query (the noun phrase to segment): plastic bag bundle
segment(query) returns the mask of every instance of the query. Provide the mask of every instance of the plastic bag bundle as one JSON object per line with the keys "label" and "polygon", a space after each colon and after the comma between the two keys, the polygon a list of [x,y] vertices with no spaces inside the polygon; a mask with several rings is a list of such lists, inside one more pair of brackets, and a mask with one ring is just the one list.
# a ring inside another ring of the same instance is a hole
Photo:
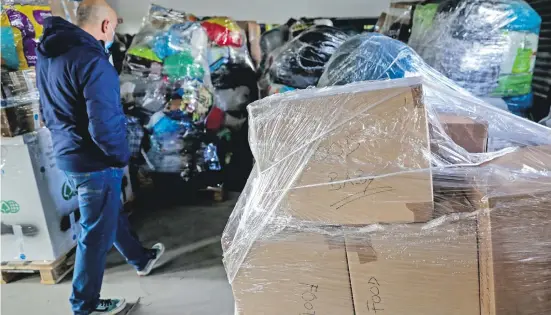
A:
{"label": "plastic bag bundle", "polygon": [[462,87],[476,95],[484,98],[492,104],[524,117],[532,105],[531,83],[537,50],[541,17],[523,0],[494,0],[490,1],[474,0],[449,0],[436,4],[418,5],[415,10],[411,37],[409,43],[429,64]]}
{"label": "plastic bag bundle", "polygon": [[326,63],[335,51],[347,38],[347,34],[338,29],[328,26],[319,25],[310,28],[272,52],[267,61],[267,65],[259,84],[266,94],[273,94],[283,90],[302,89],[316,85],[324,69]]}
{"label": "plastic bag bundle", "polygon": [[[194,120],[204,120],[214,101],[214,97],[207,60],[207,35],[199,23],[186,20],[188,16],[182,13],[171,11],[152,5],[149,16],[145,18],[142,28],[135,38],[127,53],[127,58],[124,69],[126,74],[132,75],[120,77],[125,80],[121,82],[124,90],[123,96],[139,100],[142,95],[152,97],[158,101],[162,99],[162,95],[177,93],[182,99],[182,111],[191,113]],[[151,105],[153,110],[158,110],[158,103]],[[149,104],[141,102],[136,104],[144,106]],[[138,88],[140,80],[143,84]],[[157,85],[153,82],[163,82]],[[133,77],[137,79],[135,84]],[[148,99],[140,99],[144,102]]]}
{"label": "plastic bag bundle", "polygon": [[146,128],[150,134],[151,147],[147,154],[147,159],[148,165],[151,171],[166,173],[178,173],[185,181],[189,180],[200,173],[207,171],[221,171],[216,144],[208,142],[206,135],[186,116],[180,111],[175,111],[163,112],[161,111],[152,116]]}
{"label": "plastic bag bundle", "polygon": [[256,164],[222,235],[225,268],[234,293],[237,314],[354,314],[365,315],[377,313],[424,315],[429,314],[470,315],[538,314],[551,313],[550,267],[551,197],[551,129],[504,111],[478,98],[426,64],[415,52],[400,42],[384,36],[363,34],[352,38],[337,50],[328,65],[319,85],[342,85],[295,91],[270,96],[249,105],[249,137]]}
{"label": "plastic bag bundle", "polygon": [[318,83],[319,87],[335,85],[342,85],[353,82],[373,80],[379,80],[403,78],[409,73],[416,73],[418,70],[414,61],[416,54],[410,47],[399,41],[377,33],[365,33],[353,37],[348,40],[339,47],[328,62],[325,70]]}
{"label": "plastic bag bundle", "polygon": [[235,21],[225,17],[217,17],[204,20],[201,23],[208,35],[209,39],[209,63],[212,81],[215,88],[216,105],[224,111],[232,113],[239,116],[244,112],[247,105],[258,98],[258,90],[257,86],[255,68],[247,47],[247,38],[244,30]]}
{"label": "plastic bag bundle", "polygon": [[188,180],[200,173],[211,170],[218,171],[220,167],[209,166],[209,162],[205,161],[205,150],[216,153],[216,146],[205,132],[208,117],[212,112],[215,98],[208,61],[208,34],[194,16],[152,5],[149,13],[144,19],[142,26],[128,50],[121,77],[121,96],[125,104],[140,107],[140,117],[140,121],[145,125],[150,146],[145,157],[147,165],[151,171],[180,174],[183,179]]}

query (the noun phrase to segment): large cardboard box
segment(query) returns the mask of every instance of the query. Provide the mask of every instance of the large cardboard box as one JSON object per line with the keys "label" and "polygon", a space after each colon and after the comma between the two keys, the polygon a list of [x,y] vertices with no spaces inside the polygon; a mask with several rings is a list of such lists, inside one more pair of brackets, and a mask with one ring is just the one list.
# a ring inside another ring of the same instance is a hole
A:
{"label": "large cardboard box", "polygon": [[479,198],[473,200],[479,211],[479,228],[481,303],[483,315],[522,315],[551,314],[551,154],[551,146],[539,146],[520,149],[495,160],[483,166],[489,170],[489,176],[481,185]]}
{"label": "large cardboard box", "polygon": [[39,114],[38,93],[36,86],[36,76],[34,68],[25,70],[8,72],[9,71],[2,71],[1,76],[2,81],[1,84],[2,95],[1,100],[0,119],[1,137],[13,137],[33,131],[41,127],[41,119]]}
{"label": "large cardboard box", "polygon": [[34,131],[40,128],[42,124],[39,113],[39,107],[38,102],[29,102],[15,105],[16,106],[5,107],[0,109],[0,133],[2,137],[13,137]]}
{"label": "large cardboard box", "polygon": [[441,114],[438,118],[447,135],[457,144],[466,150],[471,153],[482,153],[487,151],[488,139],[488,123],[484,121],[478,121],[468,117],[446,114]]}
{"label": "large cardboard box", "polygon": [[64,254],[74,246],[80,227],[75,221],[74,210],[78,209],[78,199],[76,193],[67,182],[65,174],[56,166],[50,134],[46,127],[35,132],[12,138],[3,138],[1,146],[2,169],[1,178],[1,218],[2,232],[1,243],[2,247],[1,256],[2,261],[27,260],[54,260]]}
{"label": "large cardboard box", "polygon": [[317,231],[294,231],[287,229],[275,236],[256,241],[239,270],[232,284],[238,315],[276,315],[287,314],[316,315],[354,315],[342,230],[334,228],[329,232],[335,235],[322,234]]}
{"label": "large cardboard box", "polygon": [[476,223],[474,219],[464,219],[456,222],[441,222],[428,226],[420,224],[396,225],[386,225],[378,229],[371,227],[372,231],[346,233],[346,246],[356,315],[386,314],[391,315],[480,315],[479,294],[478,261]]}
{"label": "large cardboard box", "polygon": [[[299,159],[292,167],[298,168],[296,178],[283,202],[291,215],[298,219],[326,224],[366,224],[382,222],[427,222],[432,216],[432,180],[430,168],[430,154],[427,119],[422,97],[422,87],[418,78],[396,81],[392,86],[384,83],[374,83],[340,87],[310,93],[306,92],[285,100],[282,106],[288,106],[296,111],[308,111],[307,122],[299,122],[303,114],[291,115],[285,123],[278,119],[266,122],[265,128],[272,131],[266,139],[259,138],[260,145],[270,146],[269,141],[282,141],[280,153],[285,151],[285,143],[292,143],[289,150],[310,138],[314,138],[311,149],[305,146],[302,150],[296,150],[285,159],[289,160],[298,155],[304,155],[308,159],[305,164]],[[304,140],[297,135],[302,131],[306,134]],[[261,168],[267,162],[259,161]],[[300,124],[301,130],[297,130],[296,124]],[[308,151],[314,151],[310,157]]]}

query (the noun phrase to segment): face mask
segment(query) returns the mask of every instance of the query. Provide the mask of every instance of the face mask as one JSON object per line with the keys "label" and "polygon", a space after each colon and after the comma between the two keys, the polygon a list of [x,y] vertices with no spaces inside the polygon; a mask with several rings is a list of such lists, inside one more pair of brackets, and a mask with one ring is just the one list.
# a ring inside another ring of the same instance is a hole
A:
{"label": "face mask", "polygon": [[109,28],[111,28],[113,36],[112,37],[113,39],[110,41],[106,39],[104,48],[106,53],[109,54],[110,54],[110,49],[114,42],[114,39],[115,33],[113,29],[112,29],[110,25],[109,24]]}

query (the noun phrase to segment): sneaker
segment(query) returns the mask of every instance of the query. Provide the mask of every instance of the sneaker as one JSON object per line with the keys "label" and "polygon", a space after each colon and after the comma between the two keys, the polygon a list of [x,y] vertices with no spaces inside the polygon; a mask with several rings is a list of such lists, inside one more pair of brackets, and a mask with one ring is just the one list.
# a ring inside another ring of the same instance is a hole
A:
{"label": "sneaker", "polygon": [[156,252],[154,258],[150,259],[145,267],[141,270],[137,271],[138,276],[146,276],[150,274],[153,268],[162,255],[164,253],[165,249],[164,245],[161,243],[157,243],[152,247],[152,251]]}
{"label": "sneaker", "polygon": [[96,308],[90,315],[113,315],[118,314],[124,310],[126,306],[126,302],[124,298],[120,298],[118,299],[101,299],[97,307]]}

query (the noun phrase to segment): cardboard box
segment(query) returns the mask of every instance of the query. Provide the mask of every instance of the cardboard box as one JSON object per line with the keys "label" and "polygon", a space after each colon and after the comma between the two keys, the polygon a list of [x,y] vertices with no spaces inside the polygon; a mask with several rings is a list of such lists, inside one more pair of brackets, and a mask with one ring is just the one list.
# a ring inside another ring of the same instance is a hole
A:
{"label": "cardboard box", "polygon": [[50,134],[46,128],[42,128],[35,132],[12,138],[2,138],[1,155],[3,164],[1,176],[1,222],[2,226],[1,249],[1,261],[18,261],[55,260],[75,246],[77,236],[80,231],[80,225],[75,222],[76,218],[72,214],[78,207],[77,193],[68,184],[65,174],[56,166]]}
{"label": "cardboard box", "polygon": [[478,167],[465,167],[461,168],[441,168],[433,171],[434,201],[434,217],[438,218],[442,216],[457,213],[473,212],[477,210],[470,199],[478,195],[476,188],[475,179],[478,174],[480,176]]}
{"label": "cardboard box", "polygon": [[550,314],[551,310],[551,239],[551,175],[551,146],[539,146],[520,149],[495,160],[482,166],[489,169],[489,177],[481,186],[478,199],[473,200],[479,211],[479,228],[481,303],[483,315],[517,315]]}
{"label": "cardboard box", "polygon": [[0,132],[2,137],[13,137],[34,131],[40,128],[42,124],[39,112],[39,106],[37,102],[28,103],[2,108],[0,110]]}
{"label": "cardboard box", "polygon": [[[325,119],[329,126],[318,126],[329,132],[317,136],[314,129],[307,137],[318,137],[313,154],[299,172],[298,178],[289,191],[286,201],[290,214],[299,219],[327,224],[359,224],[402,222],[426,222],[432,218],[433,195],[427,120],[420,81],[413,79],[395,81],[393,85],[375,82],[354,86],[352,92],[344,93],[350,86],[337,87],[305,97],[296,97],[287,101],[295,108],[307,107],[313,121]],[[277,124],[278,140],[295,137],[297,130],[290,126],[289,131]],[[295,154],[304,154],[310,149],[306,148]],[[320,119],[315,115],[330,115]],[[339,111],[334,110],[335,106],[339,106]],[[273,123],[280,124],[280,120]]]}
{"label": "cardboard box", "polygon": [[[467,117],[442,114],[438,118],[444,130],[436,130],[434,125],[431,125],[431,149],[433,153],[445,159],[449,158],[449,164],[466,162],[470,161],[461,161],[468,156],[463,157],[457,154],[449,140],[443,137],[443,132],[456,144],[463,148],[470,153],[483,153],[487,151],[488,135],[488,126],[487,122],[481,121],[477,121]],[[460,170],[458,169],[439,169],[433,172],[433,177],[434,199],[435,204],[434,217],[438,217],[452,213],[465,212],[472,212],[476,210],[473,206],[469,199],[477,192],[474,189],[474,179],[477,175],[477,170],[473,167],[466,167]]]}
{"label": "cardboard box", "polygon": [[342,230],[334,229],[335,236],[324,235],[317,232],[286,230],[271,238],[256,241],[239,270],[232,284],[238,315],[276,315],[287,314],[316,315],[354,315]]}
{"label": "cardboard box", "polygon": [[439,225],[428,227],[421,224],[395,225],[384,226],[379,230],[361,233],[357,231],[346,234],[346,247],[356,315],[386,314],[393,315],[480,315],[480,307],[476,223],[474,219],[466,219],[455,222],[443,222]]}
{"label": "cardboard box", "polygon": [[482,153],[487,151],[488,139],[488,123],[483,121],[479,121],[463,116],[445,115],[443,114],[439,116],[439,120],[447,135],[457,144],[471,153]]}
{"label": "cardboard box", "polygon": [[38,99],[38,91],[36,87],[36,73],[34,67],[29,69],[14,71],[1,71],[1,87],[3,103],[7,103],[9,104],[14,103],[29,102]]}
{"label": "cardboard box", "polygon": [[258,67],[261,61],[262,56],[262,52],[260,47],[261,27],[257,22],[253,21],[237,21],[237,23],[244,31],[246,33],[248,45],[247,46],[251,57],[254,63],[255,67]]}

